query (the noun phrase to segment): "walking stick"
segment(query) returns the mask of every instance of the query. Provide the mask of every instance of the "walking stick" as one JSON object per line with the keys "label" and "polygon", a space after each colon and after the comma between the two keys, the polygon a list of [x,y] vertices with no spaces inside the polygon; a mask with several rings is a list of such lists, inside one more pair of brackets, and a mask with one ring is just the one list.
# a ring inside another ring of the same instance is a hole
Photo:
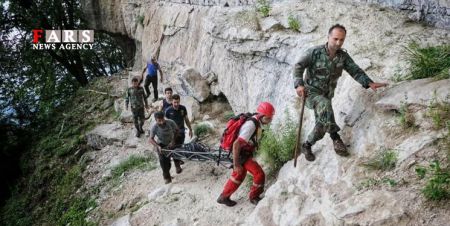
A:
{"label": "walking stick", "polygon": [[306,99],[304,95],[302,97],[302,104],[301,111],[299,117],[299,128],[297,134],[295,146],[294,155],[294,167],[296,167],[297,163],[297,159],[299,155],[301,152],[301,143],[300,145],[301,137],[301,133],[304,109],[305,105],[305,101]]}

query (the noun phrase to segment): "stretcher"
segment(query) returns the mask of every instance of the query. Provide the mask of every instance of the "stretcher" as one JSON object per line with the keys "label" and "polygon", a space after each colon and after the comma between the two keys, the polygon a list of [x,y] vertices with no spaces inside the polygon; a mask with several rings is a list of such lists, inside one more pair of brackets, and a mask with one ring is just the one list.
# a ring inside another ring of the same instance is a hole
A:
{"label": "stretcher", "polygon": [[212,149],[204,144],[197,142],[193,142],[184,144],[180,147],[178,147],[172,150],[166,149],[162,149],[163,154],[168,157],[173,157],[171,158],[181,160],[200,161],[202,162],[207,161],[212,161],[217,163],[217,165],[221,165],[228,168],[232,168],[233,162],[230,152],[227,152],[220,148],[216,150]]}

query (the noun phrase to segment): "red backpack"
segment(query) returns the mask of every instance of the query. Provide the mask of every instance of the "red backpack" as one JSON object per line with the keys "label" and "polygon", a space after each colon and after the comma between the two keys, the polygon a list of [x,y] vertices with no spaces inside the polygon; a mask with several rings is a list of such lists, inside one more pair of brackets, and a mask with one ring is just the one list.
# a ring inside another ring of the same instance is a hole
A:
{"label": "red backpack", "polygon": [[251,120],[255,123],[256,126],[260,125],[259,124],[257,120],[253,116],[257,114],[258,113],[242,113],[230,119],[229,120],[226,125],[226,128],[223,133],[222,136],[220,144],[220,148],[228,152],[231,152],[234,141],[236,140],[239,134],[239,131],[242,126],[246,121]]}

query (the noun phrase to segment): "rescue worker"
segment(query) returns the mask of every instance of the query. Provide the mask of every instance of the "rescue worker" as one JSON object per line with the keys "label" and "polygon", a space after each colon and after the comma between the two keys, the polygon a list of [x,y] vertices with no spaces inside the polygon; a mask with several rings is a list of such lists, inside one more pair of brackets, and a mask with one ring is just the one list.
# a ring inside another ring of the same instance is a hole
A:
{"label": "rescue worker", "polygon": [[133,77],[132,80],[132,86],[127,89],[125,104],[126,110],[128,110],[128,107],[130,103],[131,105],[131,109],[133,116],[133,120],[135,127],[137,131],[136,133],[136,137],[140,137],[140,135],[144,133],[143,126],[143,125],[145,121],[145,112],[144,105],[147,110],[149,108],[145,94],[143,89],[140,85],[139,78],[137,77]]}
{"label": "rescue worker", "polygon": [[146,67],[143,69],[142,74],[142,78],[144,73],[147,69],[147,75],[145,79],[144,87],[146,92],[146,98],[147,98],[151,95],[149,87],[151,82],[153,88],[154,96],[153,102],[157,101],[158,97],[158,90],[157,88],[158,84],[157,75],[159,70],[160,76],[160,82],[163,82],[163,74],[159,64],[158,63],[155,56],[153,56],[150,61],[147,62]]}
{"label": "rescue worker", "polygon": [[[171,166],[170,157],[168,157],[163,153],[161,149],[173,149],[175,146],[175,137],[178,132],[178,128],[175,122],[169,119],[165,120],[163,112],[155,112],[154,115],[156,123],[153,126],[150,131],[149,143],[155,146],[155,149],[158,154],[160,165],[163,173],[163,177],[166,184],[171,183],[172,179],[170,174],[170,170]],[[158,142],[153,138],[158,137]]]}
{"label": "rescue worker", "polygon": [[264,191],[265,175],[261,167],[253,158],[253,154],[256,149],[257,144],[262,134],[262,130],[261,126],[270,123],[275,113],[274,107],[268,102],[261,102],[257,108],[257,114],[253,116],[253,119],[248,120],[239,128],[238,138],[234,141],[232,146],[233,166],[233,170],[231,176],[226,183],[222,192],[216,202],[232,207],[237,203],[229,198],[239,187],[244,180],[247,174],[247,171],[253,175],[253,183],[250,189],[249,198],[250,202],[256,205],[261,199],[260,195]]}
{"label": "rescue worker", "polygon": [[160,111],[165,112],[168,107],[172,106],[172,98],[173,92],[172,88],[168,87],[164,89],[165,99],[163,99],[162,104],[160,107]]}
{"label": "rescue worker", "polygon": [[[189,137],[192,137],[192,130],[189,118],[188,119],[187,111],[186,107],[180,104],[180,97],[177,93],[172,96],[172,106],[168,107],[165,112],[166,119],[167,118],[173,120],[177,125],[179,130],[177,135],[175,138],[175,144],[176,146],[180,146],[184,144],[185,138],[185,129],[186,131],[185,125],[185,123],[189,130]],[[178,174],[182,172],[182,169],[180,165],[184,164],[184,162],[180,160],[176,159],[174,159],[174,164],[176,168],[176,173]]]}

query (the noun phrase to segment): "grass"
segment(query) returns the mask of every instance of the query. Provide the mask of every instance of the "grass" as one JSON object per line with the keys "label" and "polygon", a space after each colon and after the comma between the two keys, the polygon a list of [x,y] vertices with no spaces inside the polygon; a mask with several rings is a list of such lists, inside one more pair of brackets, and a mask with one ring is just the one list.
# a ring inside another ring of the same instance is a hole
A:
{"label": "grass", "polygon": [[138,210],[142,207],[149,203],[149,201],[144,201],[146,202],[141,202],[137,204],[130,209],[130,213],[131,211],[132,213],[137,211]]}
{"label": "grass", "polygon": [[143,26],[144,26],[144,20],[145,16],[143,15],[139,15],[136,20],[136,22]]}
{"label": "grass", "polygon": [[203,123],[201,123],[194,126],[194,135],[198,137],[201,137],[206,135],[211,132],[212,132],[212,131],[211,127],[207,124]]}
{"label": "grass", "polygon": [[408,80],[428,78],[432,77],[438,80],[442,79],[446,79],[450,78],[450,45],[432,46],[422,48],[415,42],[411,42],[406,48],[406,59],[409,64],[409,72],[404,78],[404,80]]}
{"label": "grass", "polygon": [[401,103],[400,109],[399,109],[398,113],[399,113],[398,117],[399,123],[402,127],[402,128],[406,129],[415,127],[415,118],[413,114],[409,109],[406,103]]}
{"label": "grass", "polygon": [[450,199],[450,170],[441,168],[439,161],[435,160],[430,163],[429,167],[417,167],[416,172],[420,179],[427,179],[426,185],[421,192],[427,199],[437,201],[442,200],[446,200]]}
{"label": "grass", "polygon": [[154,161],[152,157],[146,157],[134,155],[131,155],[129,158],[122,162],[111,170],[111,175],[112,179],[116,179],[118,178],[127,172],[131,171],[135,169],[142,169],[151,170],[156,168],[155,164],[153,164]]}
{"label": "grass", "polygon": [[447,101],[442,101],[438,100],[435,94],[428,108],[426,116],[432,119],[434,129],[439,130],[446,128],[445,134],[441,140],[438,144],[438,150],[446,150],[447,163],[450,165],[450,104],[447,99]]}
{"label": "grass", "polygon": [[394,187],[398,185],[399,183],[399,182],[391,178],[385,177],[380,179],[370,178],[363,180],[362,180],[360,184],[356,186],[357,190],[361,190],[366,189],[385,184],[389,185],[390,187]]}
{"label": "grass", "polygon": [[294,16],[290,15],[288,17],[288,24],[289,28],[295,31],[300,31],[300,23]]}
{"label": "grass", "polygon": [[270,129],[265,131],[259,147],[258,153],[263,159],[264,163],[268,164],[269,168],[268,175],[278,172],[281,167],[287,162],[293,158],[293,153],[295,145],[296,139],[296,130],[298,124],[293,122],[287,114],[286,121],[282,124],[283,126],[277,131]]}
{"label": "grass", "polygon": [[445,134],[438,144],[438,150],[442,150],[446,151],[447,167],[443,169],[439,161],[435,160],[430,163],[428,167],[418,167],[415,169],[417,174],[420,179],[427,179],[427,182],[425,186],[422,190],[423,195],[428,199],[436,201],[441,200],[446,200],[450,199],[450,170],[448,166],[450,166],[450,104],[446,101],[442,101],[438,100],[435,93],[426,114],[426,116],[432,119],[434,129],[439,130],[446,128]]}
{"label": "grass", "polygon": [[443,128],[450,124],[450,103],[445,101],[442,101],[438,100],[435,93],[432,100],[430,105],[428,106],[428,110],[426,115],[431,118],[433,122],[434,128],[438,130]]}
{"label": "grass", "polygon": [[249,190],[253,184],[253,175],[249,174],[248,173],[243,183],[245,184],[245,188],[246,186]]}
{"label": "grass", "polygon": [[269,0],[257,0],[256,8],[259,13],[264,17],[266,17],[270,15],[271,7],[269,2],[267,1]]}
{"label": "grass", "polygon": [[402,74],[402,70],[399,65],[396,65],[396,67],[394,71],[394,73],[391,80],[396,83],[399,82],[403,81],[404,79],[404,75]]}
{"label": "grass", "polygon": [[372,158],[368,161],[362,164],[363,166],[373,170],[380,170],[385,171],[394,169],[396,165],[398,155],[396,151],[383,149],[382,151],[378,153]]}

